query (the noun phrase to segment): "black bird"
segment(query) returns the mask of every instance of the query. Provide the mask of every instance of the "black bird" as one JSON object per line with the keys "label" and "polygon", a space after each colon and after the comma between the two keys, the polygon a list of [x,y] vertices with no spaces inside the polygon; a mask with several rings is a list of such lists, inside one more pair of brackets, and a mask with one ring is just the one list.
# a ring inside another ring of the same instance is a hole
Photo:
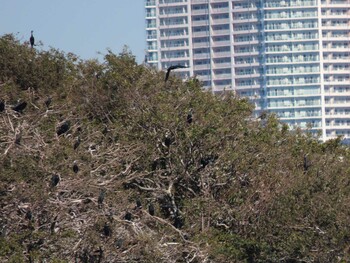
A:
{"label": "black bird", "polygon": [[155,209],[153,204],[151,202],[148,207],[148,211],[151,216],[154,216],[155,214]]}
{"label": "black bird", "polygon": [[124,217],[125,220],[130,221],[132,220],[132,214],[130,212],[126,212],[125,216]]}
{"label": "black bird", "polygon": [[13,109],[13,110],[17,112],[21,112],[20,113],[26,108],[27,104],[28,103],[24,101],[19,103],[15,106],[11,108]]}
{"label": "black bird", "polygon": [[30,43],[32,49],[35,44],[35,39],[33,35],[33,29],[31,32]]}
{"label": "black bird", "polygon": [[78,173],[79,172],[79,168],[77,163],[75,160],[73,163],[73,169],[74,173]]}
{"label": "black bird", "polygon": [[138,200],[137,198],[136,203],[136,208],[142,208],[142,204],[139,198]]}
{"label": "black bird", "polygon": [[5,105],[4,101],[0,100],[0,112],[3,112],[5,109]]}
{"label": "black bird", "polygon": [[31,210],[29,210],[26,212],[25,219],[26,219],[30,221],[32,220],[33,216]]}
{"label": "black bird", "polygon": [[181,216],[177,215],[176,215],[174,219],[174,224],[173,224],[175,228],[179,229],[183,227],[184,223],[184,221]]}
{"label": "black bird", "polygon": [[307,156],[307,154],[306,155],[305,153],[304,158],[303,164],[304,172],[307,172],[311,165]]}
{"label": "black bird", "polygon": [[106,222],[103,228],[103,232],[105,236],[110,236],[112,235],[112,231],[111,228],[107,222]]}
{"label": "black bird", "polygon": [[172,144],[172,140],[170,134],[170,132],[167,132],[165,135],[164,144],[167,148],[168,147]]}
{"label": "black bird", "polygon": [[171,71],[179,68],[188,68],[187,66],[179,65],[172,65],[174,66],[170,66],[167,70],[166,77],[165,76],[165,81],[166,83],[168,79]]}
{"label": "black bird", "polygon": [[60,176],[56,174],[54,174],[53,176],[52,174],[51,181],[51,187],[53,187],[57,186],[60,181]]}
{"label": "black bird", "polygon": [[49,97],[45,100],[45,104],[47,108],[48,110],[50,106],[52,101],[52,97]]}
{"label": "black bird", "polygon": [[187,123],[190,124],[192,123],[193,119],[193,111],[194,110],[190,109],[187,115]]}
{"label": "black bird", "polygon": [[64,121],[64,122],[60,124],[57,128],[56,132],[58,136],[59,136],[65,133],[69,130],[70,126],[70,122],[68,121]]}
{"label": "black bird", "polygon": [[74,150],[76,150],[79,146],[81,141],[79,135],[76,139],[76,140],[73,146]]}
{"label": "black bird", "polygon": [[107,192],[103,189],[102,189],[99,194],[98,200],[98,204],[100,208],[103,204],[103,203],[105,196],[105,192]]}

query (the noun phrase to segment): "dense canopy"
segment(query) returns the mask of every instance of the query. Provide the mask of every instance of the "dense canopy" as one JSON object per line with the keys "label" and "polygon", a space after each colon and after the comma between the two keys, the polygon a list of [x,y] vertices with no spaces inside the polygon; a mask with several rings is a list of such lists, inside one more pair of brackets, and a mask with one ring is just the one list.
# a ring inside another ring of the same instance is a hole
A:
{"label": "dense canopy", "polygon": [[[0,262],[86,262],[350,262],[350,157],[348,148],[340,144],[340,139],[321,143],[306,132],[290,131],[272,115],[258,121],[251,118],[252,106],[246,99],[237,98],[229,93],[217,96],[202,90],[200,82],[194,78],[184,82],[171,75],[165,86],[163,73],[136,63],[134,56],[125,48],[119,55],[108,51],[102,63],[95,60],[80,60],[77,56],[54,49],[42,51],[20,42],[11,35],[5,35],[0,38],[0,100],[4,106],[0,114]],[[26,101],[26,108],[19,112],[13,109],[19,102]],[[73,171],[72,164],[79,165],[79,172]]]}

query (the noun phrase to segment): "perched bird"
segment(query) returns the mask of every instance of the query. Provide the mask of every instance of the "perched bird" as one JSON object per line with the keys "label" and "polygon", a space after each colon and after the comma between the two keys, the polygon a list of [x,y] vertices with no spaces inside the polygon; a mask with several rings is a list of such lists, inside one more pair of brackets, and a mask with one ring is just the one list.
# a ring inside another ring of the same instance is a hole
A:
{"label": "perched bird", "polygon": [[54,174],[53,176],[52,174],[51,181],[51,187],[53,187],[57,186],[60,181],[60,176],[56,174]]}
{"label": "perched bird", "polygon": [[98,204],[100,208],[103,204],[103,203],[105,196],[105,191],[106,193],[105,189],[102,189],[99,194],[98,200]]}
{"label": "perched bird", "polygon": [[155,214],[155,209],[153,204],[151,202],[148,207],[148,211],[151,216],[154,216]]}
{"label": "perched bird", "polygon": [[35,39],[33,35],[33,29],[31,32],[30,43],[32,49],[35,44]]}
{"label": "perched bird", "polygon": [[307,156],[309,155],[307,153],[306,155],[305,153],[304,158],[303,164],[304,172],[307,172],[311,165],[309,160]]}
{"label": "perched bird", "polygon": [[77,163],[75,160],[73,163],[73,171],[74,173],[78,173],[79,172],[79,168]]}
{"label": "perched bird", "polygon": [[170,72],[173,70],[181,68],[188,68],[187,66],[179,65],[172,65],[174,66],[170,66],[167,70],[166,77],[165,76],[165,81],[166,83],[170,75]]}
{"label": "perched bird", "polygon": [[187,123],[190,124],[192,123],[193,119],[193,111],[194,110],[190,109],[187,115]]}
{"label": "perched bird", "polygon": [[75,140],[73,147],[75,151],[79,146],[81,141],[79,135],[76,139],[76,142]]}
{"label": "perched bird", "polygon": [[21,141],[22,137],[22,131],[18,128],[16,128],[15,135],[15,144],[19,145]]}
{"label": "perched bird", "polygon": [[45,104],[47,108],[48,110],[52,102],[52,97],[49,97],[45,100]]}
{"label": "perched bird", "polygon": [[138,200],[137,198],[136,203],[136,208],[142,208],[142,204],[139,198]]}
{"label": "perched bird", "polygon": [[126,212],[125,216],[124,217],[125,220],[130,221],[132,220],[132,214],[130,212]]}
{"label": "perched bird", "polygon": [[26,219],[30,221],[32,220],[33,216],[31,210],[29,210],[26,212],[25,219]]}
{"label": "perched bird", "polygon": [[0,100],[0,112],[3,112],[5,109],[5,105],[4,101]]}
{"label": "perched bird", "polygon": [[64,122],[60,124],[57,128],[56,132],[58,136],[59,136],[65,133],[69,130],[70,126],[70,122],[68,121],[64,121]]}
{"label": "perched bird", "polygon": [[27,102],[23,101],[24,102],[21,102],[11,108],[15,111],[18,112],[22,113],[21,112],[26,108],[27,105]]}
{"label": "perched bird", "polygon": [[112,235],[112,231],[111,228],[107,222],[106,222],[103,228],[103,232],[105,236],[110,236]]}
{"label": "perched bird", "polygon": [[170,132],[166,132],[164,140],[164,144],[167,148],[168,147],[172,144],[172,140],[170,134]]}
{"label": "perched bird", "polygon": [[183,227],[184,223],[184,221],[181,216],[177,215],[176,215],[174,219],[174,224],[173,224],[175,228],[179,229]]}

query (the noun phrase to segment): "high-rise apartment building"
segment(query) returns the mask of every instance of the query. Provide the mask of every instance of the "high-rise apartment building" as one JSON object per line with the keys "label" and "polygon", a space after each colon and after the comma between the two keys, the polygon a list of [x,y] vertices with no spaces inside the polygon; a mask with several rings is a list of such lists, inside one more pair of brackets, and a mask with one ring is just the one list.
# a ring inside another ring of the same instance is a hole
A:
{"label": "high-rise apartment building", "polygon": [[233,91],[242,96],[249,97],[256,108],[256,114],[264,110],[275,113],[284,122],[291,126],[305,128],[311,125],[313,133],[321,132],[323,140],[341,135],[350,141],[350,0],[145,0],[146,11],[147,63],[163,70],[171,65],[178,64],[185,65],[190,68],[177,71],[184,78],[195,75],[202,80],[205,87],[211,88],[213,92]]}

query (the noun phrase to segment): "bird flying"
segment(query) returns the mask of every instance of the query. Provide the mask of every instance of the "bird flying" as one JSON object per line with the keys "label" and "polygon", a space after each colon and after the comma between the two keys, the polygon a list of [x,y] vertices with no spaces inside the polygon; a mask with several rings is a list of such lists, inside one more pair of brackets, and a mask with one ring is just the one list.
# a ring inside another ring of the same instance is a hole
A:
{"label": "bird flying", "polygon": [[33,35],[33,29],[31,32],[30,43],[32,49],[35,44],[35,39]]}
{"label": "bird flying", "polygon": [[179,65],[172,65],[174,66],[170,66],[167,70],[166,77],[165,76],[165,81],[166,83],[168,79],[171,71],[176,69],[183,68],[188,68],[187,66]]}

